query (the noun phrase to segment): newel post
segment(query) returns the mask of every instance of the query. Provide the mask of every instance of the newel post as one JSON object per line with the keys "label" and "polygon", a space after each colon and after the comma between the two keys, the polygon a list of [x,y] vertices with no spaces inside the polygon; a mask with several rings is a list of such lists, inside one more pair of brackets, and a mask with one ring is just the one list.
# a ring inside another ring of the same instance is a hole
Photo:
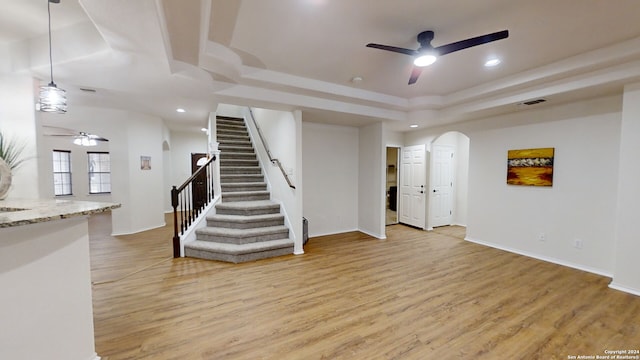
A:
{"label": "newel post", "polygon": [[177,208],[178,206],[178,191],[176,187],[177,186],[173,186],[171,190],[171,199],[173,210],[174,231],[173,242],[173,258],[177,258],[181,257],[180,241],[178,226]]}

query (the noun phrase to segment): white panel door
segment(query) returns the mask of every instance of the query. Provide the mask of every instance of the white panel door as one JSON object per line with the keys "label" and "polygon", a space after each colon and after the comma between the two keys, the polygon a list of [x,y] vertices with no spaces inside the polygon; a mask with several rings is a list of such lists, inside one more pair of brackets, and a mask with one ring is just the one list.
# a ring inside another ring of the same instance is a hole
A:
{"label": "white panel door", "polygon": [[432,152],[431,184],[430,215],[430,227],[451,225],[452,221],[453,197],[453,161],[454,151],[452,146],[440,145],[433,145]]}
{"label": "white panel door", "polygon": [[425,162],[426,154],[424,145],[416,145],[414,146],[406,147],[402,149],[400,173],[400,201],[399,222],[420,228],[425,228],[425,190],[426,168]]}

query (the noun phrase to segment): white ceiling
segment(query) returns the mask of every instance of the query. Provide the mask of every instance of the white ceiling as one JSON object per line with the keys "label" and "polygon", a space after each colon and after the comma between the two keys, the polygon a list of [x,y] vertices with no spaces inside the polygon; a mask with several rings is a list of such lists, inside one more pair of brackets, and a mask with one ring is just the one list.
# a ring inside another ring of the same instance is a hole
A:
{"label": "white ceiling", "polygon": [[[410,122],[424,128],[520,109],[514,104],[537,97],[546,97],[551,104],[621,92],[623,85],[640,80],[640,5],[637,0],[483,0],[460,2],[445,0],[407,0],[401,1],[341,0],[61,0],[61,4],[51,4],[55,81],[69,92],[69,109],[76,105],[115,107],[147,112],[163,118],[171,128],[200,128],[219,102],[287,110],[302,109],[303,120],[360,126],[375,121],[386,121],[393,130],[408,131]],[[0,73],[27,72],[48,83],[47,0],[0,0],[0,49]],[[506,29],[510,32],[509,38],[447,55],[425,70],[416,84],[407,85],[412,64],[409,56],[364,47],[371,42],[417,49],[416,35],[423,30],[435,31],[434,46]],[[494,55],[504,61],[496,68],[483,68],[483,62]],[[186,114],[175,113],[177,107],[188,109]],[[80,88],[96,89],[95,93],[82,92]],[[364,81],[352,82],[354,76],[362,77]]]}

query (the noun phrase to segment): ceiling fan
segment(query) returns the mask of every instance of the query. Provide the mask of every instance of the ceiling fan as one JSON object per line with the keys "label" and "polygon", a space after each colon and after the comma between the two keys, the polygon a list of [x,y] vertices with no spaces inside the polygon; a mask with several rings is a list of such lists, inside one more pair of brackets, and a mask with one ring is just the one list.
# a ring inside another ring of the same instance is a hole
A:
{"label": "ceiling fan", "polygon": [[454,52],[472,47],[507,38],[509,34],[507,29],[499,32],[492,33],[463,40],[445,45],[434,47],[430,44],[434,37],[434,31],[424,31],[418,34],[417,40],[421,47],[415,50],[397,47],[372,43],[367,44],[366,47],[374,48],[403,54],[413,56],[414,58],[414,66],[408,84],[410,85],[415,83],[420,75],[423,67],[431,65],[436,61],[438,57]]}
{"label": "ceiling fan", "polygon": [[48,126],[43,126],[47,131],[43,132],[45,136],[62,137],[69,137],[73,138],[73,143],[77,145],[84,146],[96,146],[98,141],[108,142],[109,140],[103,137],[93,134],[87,133],[89,132],[76,131],[69,129],[60,127]]}

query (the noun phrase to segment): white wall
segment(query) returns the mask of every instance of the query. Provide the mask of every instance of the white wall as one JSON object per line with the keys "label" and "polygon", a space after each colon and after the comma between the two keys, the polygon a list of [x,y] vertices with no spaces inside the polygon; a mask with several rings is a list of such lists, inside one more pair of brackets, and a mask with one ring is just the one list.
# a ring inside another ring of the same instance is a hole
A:
{"label": "white wall", "polygon": [[172,185],[179,186],[191,176],[191,153],[207,153],[207,135],[203,132],[199,133],[189,132],[171,131],[171,161],[172,173],[170,179],[170,183],[166,191],[170,191]]}
{"label": "white wall", "polygon": [[285,215],[286,225],[290,231],[290,238],[294,240],[294,251],[297,255],[302,253],[302,222],[303,214],[302,195],[303,191],[301,181],[302,171],[297,165],[302,163],[302,145],[301,141],[302,133],[301,111],[291,112],[278,111],[258,108],[252,108],[253,115],[273,158],[279,160],[290,180],[295,188],[291,188],[278,166],[270,162],[270,158],[253,122],[248,108],[246,108],[245,118],[256,151],[261,163],[270,192],[271,200],[281,204],[281,210]]}
{"label": "white wall", "polygon": [[302,152],[303,158],[302,169],[304,190],[303,195],[303,216],[309,220],[309,233],[310,237],[358,230],[358,193],[359,133],[358,129],[353,127],[302,122]]}
{"label": "white wall", "polygon": [[88,159],[87,152],[110,152],[109,142],[98,142],[96,146],[86,147],[73,144],[74,137],[41,136],[39,143],[39,162],[41,197],[46,198],[55,198],[53,182],[53,171],[52,154],[53,150],[63,150],[70,151],[71,160],[72,190],[72,195],[57,197],[61,199],[68,199],[86,201],[97,201],[112,202],[111,194],[89,194]]}
{"label": "white wall", "polygon": [[[164,188],[163,152],[162,148],[163,140],[163,123],[161,119],[144,114],[129,112],[125,126],[127,138],[127,150],[125,155],[121,151],[116,152],[115,146],[112,146],[112,154],[120,156],[116,157],[122,159],[123,154],[126,158],[128,176],[121,178],[127,180],[128,195],[123,192],[112,193],[113,201],[123,204],[121,208],[112,211],[113,227],[113,234],[126,234],[138,232],[158,227],[165,225],[164,216],[164,200],[163,191],[169,191]],[[141,156],[147,156],[151,158],[151,170],[141,170]],[[121,174],[112,174],[113,178]]]}
{"label": "white wall", "polygon": [[6,198],[13,199],[23,198],[34,199],[40,197],[39,191],[38,166],[37,133],[35,109],[35,95],[36,83],[31,77],[16,75],[8,75],[0,77],[0,129],[7,139],[15,139],[16,142],[26,144],[21,157],[26,160],[20,167],[12,171],[12,185]]}
{"label": "white wall", "polygon": [[[573,104],[567,106],[504,116],[500,121],[508,123],[511,118],[515,124],[523,117],[556,121],[470,133],[469,192],[467,236],[470,240],[602,274],[612,274],[614,255],[613,239],[615,218],[620,128],[620,113],[590,113],[588,104]],[[553,187],[534,187],[512,186],[506,184],[506,159],[508,149],[555,147],[555,161]],[[574,242],[577,238],[583,242],[583,249],[574,248]],[[539,234],[545,234],[545,241],[538,241]]]}
{"label": "white wall", "polygon": [[[295,148],[296,140],[295,136],[296,130],[296,125],[293,113],[289,112],[271,110],[259,108],[252,108],[253,113],[257,123],[269,147],[272,157],[278,159],[295,185],[297,182],[294,176],[296,156]],[[259,138],[256,138],[255,146],[260,146]]]}
{"label": "white wall", "polygon": [[87,360],[95,359],[94,334],[87,218],[83,217],[74,217],[68,219],[0,229],[0,289],[0,318],[3,324],[0,328],[0,359],[24,360],[41,359]]}
{"label": "white wall", "polygon": [[375,123],[359,128],[359,135],[358,187],[358,227],[360,231],[370,235],[381,239],[386,238],[385,231],[385,216],[384,212],[386,200],[385,183],[386,153],[383,138],[383,127],[382,123]]}
{"label": "white wall", "polygon": [[455,200],[453,218],[453,223],[457,225],[466,226],[467,222],[468,200],[468,183],[469,155],[470,139],[462,133],[456,132],[458,139],[457,138],[456,159],[456,178],[455,191],[456,195]]}
{"label": "white wall", "polygon": [[611,287],[640,295],[640,263],[637,258],[640,253],[640,241],[638,241],[638,215],[640,211],[640,163],[637,158],[640,153],[640,83],[625,87],[621,127],[620,158],[620,165],[618,173],[618,191],[615,228],[616,240],[616,245],[614,249],[615,258],[614,277]]}
{"label": "white wall", "polygon": [[404,134],[400,132],[390,130],[386,128],[383,123],[383,128],[384,142],[385,146],[390,147],[400,147],[404,146]]}
{"label": "white wall", "polygon": [[[144,114],[122,110],[79,106],[70,106],[67,113],[63,115],[39,113],[40,123],[96,134],[107,138],[111,161],[111,176],[112,184],[111,201],[122,204],[121,208],[112,211],[112,230],[114,234],[125,234],[138,232],[164,225],[165,196],[158,196],[165,191],[164,186],[163,152],[162,148],[166,133],[163,122],[160,118]],[[52,195],[51,155],[52,143],[41,135],[40,142],[48,146],[42,147],[40,153],[40,172],[47,175],[40,176],[40,188]],[[140,170],[140,156],[151,156],[151,170]],[[86,191],[75,186],[84,186],[82,180],[74,184],[74,194],[81,199]],[[83,199],[98,200],[106,200],[108,196],[87,196]],[[85,160],[81,159],[72,165],[74,169],[81,167]],[[81,152],[72,148],[72,154]]]}
{"label": "white wall", "polygon": [[229,117],[244,118],[244,107],[235,105],[225,104],[219,104],[217,107],[216,111],[216,115]]}

